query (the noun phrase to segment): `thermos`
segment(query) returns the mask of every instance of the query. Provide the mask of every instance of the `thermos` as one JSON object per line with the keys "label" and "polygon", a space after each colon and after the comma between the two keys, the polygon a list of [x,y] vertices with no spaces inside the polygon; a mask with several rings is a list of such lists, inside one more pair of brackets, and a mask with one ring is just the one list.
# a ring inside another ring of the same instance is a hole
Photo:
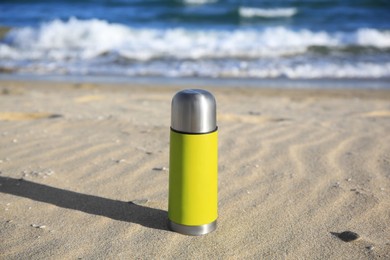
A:
{"label": "thermos", "polygon": [[201,235],[206,234],[215,230],[217,226],[218,190],[218,135],[216,119],[216,102],[214,97],[210,92],[199,89],[187,89],[179,92],[172,98],[171,111],[170,151],[169,174],[169,182],[168,225],[171,230],[187,235]]}

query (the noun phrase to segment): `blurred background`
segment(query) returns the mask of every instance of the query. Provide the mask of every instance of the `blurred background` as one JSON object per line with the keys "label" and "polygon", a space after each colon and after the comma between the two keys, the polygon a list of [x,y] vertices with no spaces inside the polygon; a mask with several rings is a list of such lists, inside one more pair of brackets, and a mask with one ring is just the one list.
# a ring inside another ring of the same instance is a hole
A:
{"label": "blurred background", "polygon": [[178,78],[261,79],[375,79],[386,80],[390,78],[390,1],[386,0],[285,0],[248,1],[230,0],[88,0],[81,1],[71,0],[43,1],[35,0],[11,1],[1,0],[0,5],[0,74],[117,76]]}

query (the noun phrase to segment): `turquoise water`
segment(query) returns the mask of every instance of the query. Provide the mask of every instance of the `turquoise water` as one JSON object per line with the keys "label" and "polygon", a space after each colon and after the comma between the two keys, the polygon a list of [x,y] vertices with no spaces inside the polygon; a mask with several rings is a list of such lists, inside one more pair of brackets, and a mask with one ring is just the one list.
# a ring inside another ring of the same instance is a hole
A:
{"label": "turquoise water", "polygon": [[25,1],[0,1],[0,25],[13,28],[0,42],[0,67],[5,71],[43,75],[86,75],[183,78],[210,78],[301,79],[390,79],[390,1],[347,0],[341,1],[287,1],[181,0],[51,1]]}

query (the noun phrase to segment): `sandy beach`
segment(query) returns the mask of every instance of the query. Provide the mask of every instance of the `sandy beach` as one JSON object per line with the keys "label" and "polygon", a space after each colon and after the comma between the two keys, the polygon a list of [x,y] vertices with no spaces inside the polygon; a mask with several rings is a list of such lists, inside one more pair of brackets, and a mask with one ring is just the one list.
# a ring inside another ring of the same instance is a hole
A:
{"label": "sandy beach", "polygon": [[[390,259],[390,90],[328,90],[229,88],[198,86],[211,92],[217,97],[219,134],[219,210],[218,227],[215,232],[200,237],[186,236],[169,231],[166,226],[168,196],[170,105],[171,99],[176,92],[187,87],[112,84],[0,81],[0,259]],[[358,234],[358,239],[347,243],[338,237],[347,230]]]}

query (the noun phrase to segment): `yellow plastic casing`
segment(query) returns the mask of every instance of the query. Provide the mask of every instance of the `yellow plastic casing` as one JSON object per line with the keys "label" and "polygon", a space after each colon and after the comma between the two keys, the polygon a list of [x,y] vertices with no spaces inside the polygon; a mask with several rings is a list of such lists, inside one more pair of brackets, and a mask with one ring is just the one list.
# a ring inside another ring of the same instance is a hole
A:
{"label": "yellow plastic casing", "polygon": [[218,131],[204,134],[189,134],[179,133],[171,130],[170,137],[170,155],[169,178],[169,192],[168,217],[171,221],[181,225],[194,226],[198,226],[211,223],[217,219],[218,214],[217,210],[218,204]]}

